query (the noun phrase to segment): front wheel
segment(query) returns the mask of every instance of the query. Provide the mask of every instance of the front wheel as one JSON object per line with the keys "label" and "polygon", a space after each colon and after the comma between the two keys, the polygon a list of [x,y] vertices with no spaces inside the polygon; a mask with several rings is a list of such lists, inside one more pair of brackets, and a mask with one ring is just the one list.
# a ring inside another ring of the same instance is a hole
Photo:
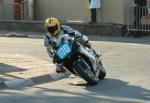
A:
{"label": "front wheel", "polygon": [[92,71],[90,66],[88,65],[84,59],[79,59],[75,65],[74,66],[75,70],[80,77],[82,78],[86,81],[87,81],[89,85],[96,85],[98,83],[98,79]]}

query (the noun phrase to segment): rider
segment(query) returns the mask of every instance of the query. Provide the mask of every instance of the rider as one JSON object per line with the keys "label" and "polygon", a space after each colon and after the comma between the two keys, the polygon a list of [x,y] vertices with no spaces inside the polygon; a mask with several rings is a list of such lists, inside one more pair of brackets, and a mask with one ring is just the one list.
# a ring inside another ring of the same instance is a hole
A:
{"label": "rider", "polygon": [[[96,53],[94,49],[92,49],[89,42],[88,43],[88,39],[87,36],[83,35],[79,32],[76,30],[75,30],[68,26],[64,25],[60,25],[60,24],[57,18],[52,17],[47,19],[46,19],[45,23],[45,27],[47,32],[44,42],[44,44],[50,57],[53,58],[54,58],[54,53],[55,49],[54,47],[59,44],[61,43],[62,37],[64,34],[68,34],[70,36],[77,38],[81,38],[81,39],[85,46],[93,50],[96,55],[94,56],[98,56],[100,55]],[[94,57],[93,59],[93,56],[89,54],[84,50],[85,52],[85,54],[87,54],[91,60],[91,61],[95,66],[96,68],[96,62]],[[58,64],[56,66],[56,72],[63,72],[66,71],[62,68],[61,68],[62,66]],[[56,41],[57,43],[57,44],[55,43]]]}

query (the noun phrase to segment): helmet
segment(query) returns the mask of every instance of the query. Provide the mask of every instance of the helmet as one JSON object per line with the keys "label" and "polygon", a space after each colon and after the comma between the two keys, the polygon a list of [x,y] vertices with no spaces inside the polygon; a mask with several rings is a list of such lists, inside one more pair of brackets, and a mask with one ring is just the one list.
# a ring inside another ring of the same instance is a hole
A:
{"label": "helmet", "polygon": [[45,23],[45,27],[47,31],[48,31],[50,35],[55,36],[57,36],[60,32],[61,31],[60,26],[58,19],[57,19],[53,17],[46,19]]}

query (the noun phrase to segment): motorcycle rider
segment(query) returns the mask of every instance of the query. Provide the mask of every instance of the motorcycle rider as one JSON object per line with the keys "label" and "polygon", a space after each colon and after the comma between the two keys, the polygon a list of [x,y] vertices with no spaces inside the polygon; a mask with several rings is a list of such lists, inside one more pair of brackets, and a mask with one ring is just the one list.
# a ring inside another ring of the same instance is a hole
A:
{"label": "motorcycle rider", "polygon": [[[53,59],[55,58],[54,57],[55,47],[59,45],[61,43],[62,37],[63,35],[68,34],[68,35],[73,37],[76,38],[81,38],[82,41],[85,46],[93,50],[96,57],[99,57],[100,55],[96,53],[94,49],[92,49],[88,40],[88,37],[84,35],[83,35],[79,32],[76,30],[75,30],[68,26],[64,25],[60,25],[60,24],[57,18],[52,17],[47,19],[46,19],[45,23],[45,27],[47,32],[46,37],[45,35],[44,45],[46,48],[49,56]],[[94,66],[93,67],[95,70],[96,68],[96,62],[95,57],[92,57],[94,56],[90,54],[85,50],[83,50],[83,53],[87,55]],[[56,71],[57,73],[61,72],[65,72],[65,68],[64,70],[61,65],[57,64],[56,65]],[[52,61],[55,62],[54,60]]]}

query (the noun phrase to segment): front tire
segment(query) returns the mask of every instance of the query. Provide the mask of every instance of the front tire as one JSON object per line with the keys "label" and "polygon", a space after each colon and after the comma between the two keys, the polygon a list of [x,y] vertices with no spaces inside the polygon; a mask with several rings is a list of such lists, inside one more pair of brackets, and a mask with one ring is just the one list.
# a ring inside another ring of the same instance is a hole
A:
{"label": "front tire", "polygon": [[87,64],[85,60],[81,58],[81,60],[80,58],[74,66],[75,70],[79,76],[85,80],[85,82],[86,80],[88,84],[91,85],[96,85],[98,83],[98,79],[92,71],[90,66]]}

